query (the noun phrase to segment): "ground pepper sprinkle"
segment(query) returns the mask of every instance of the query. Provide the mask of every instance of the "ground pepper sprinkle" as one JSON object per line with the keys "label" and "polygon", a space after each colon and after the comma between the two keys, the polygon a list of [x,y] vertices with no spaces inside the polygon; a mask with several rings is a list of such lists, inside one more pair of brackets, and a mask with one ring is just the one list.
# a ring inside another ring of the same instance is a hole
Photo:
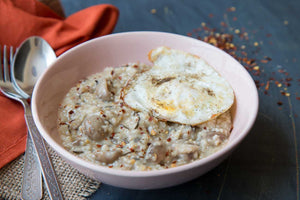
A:
{"label": "ground pepper sprinkle", "polygon": [[[253,41],[253,35],[257,33],[260,30],[263,30],[263,27],[258,27],[259,30],[254,30],[248,33],[244,27],[232,27],[228,25],[233,23],[239,19],[235,15],[236,7],[230,7],[225,10],[224,19],[220,23],[220,27],[210,27],[208,22],[201,22],[199,27],[186,34],[189,36],[201,40],[217,47],[223,50],[232,56],[242,64],[251,75],[259,92],[264,95],[269,95],[268,90],[272,88],[272,91],[276,89],[285,86],[283,94],[281,89],[277,91],[281,94],[280,96],[288,97],[294,95],[287,92],[287,88],[291,86],[293,79],[289,77],[289,73],[281,66],[274,66],[271,57],[264,55],[260,52],[262,45],[267,45],[260,41]],[[270,73],[265,71],[266,66],[268,69],[274,69],[271,77],[267,78]],[[264,34],[266,38],[271,38],[273,34],[268,33]],[[282,100],[276,103],[279,107],[283,105]],[[209,13],[209,18],[214,17],[214,13]],[[272,45],[272,41],[270,41],[268,45]],[[296,100],[300,100],[300,98],[296,96]],[[300,86],[300,79],[298,79],[298,83]],[[270,87],[275,84],[277,87]],[[296,62],[295,58],[293,61]]]}

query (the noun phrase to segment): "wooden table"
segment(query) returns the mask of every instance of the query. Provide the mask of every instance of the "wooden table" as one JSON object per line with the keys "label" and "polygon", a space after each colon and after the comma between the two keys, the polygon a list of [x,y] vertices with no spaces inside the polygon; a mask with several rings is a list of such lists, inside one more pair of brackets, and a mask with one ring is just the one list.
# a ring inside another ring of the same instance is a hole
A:
{"label": "wooden table", "polygon": [[230,157],[217,167],[206,174],[190,182],[175,187],[158,190],[143,191],[122,189],[103,184],[91,199],[126,199],[130,200],[135,199],[149,200],[158,199],[170,200],[179,199],[239,199],[271,199],[280,200],[299,199],[300,123],[300,30],[299,22],[300,16],[300,1],[294,0],[266,0],[262,1],[254,0],[235,1],[231,0],[224,1],[172,0],[86,0],[77,1],[69,0],[60,0],[67,16],[89,6],[104,3],[110,3],[118,7],[120,11],[120,17],[114,32],[149,30],[171,32],[203,39],[214,44],[214,37],[224,33],[227,40],[221,44],[227,43],[226,51],[236,54],[236,58],[244,65],[257,83],[260,99],[260,107],[256,123],[247,137]]}

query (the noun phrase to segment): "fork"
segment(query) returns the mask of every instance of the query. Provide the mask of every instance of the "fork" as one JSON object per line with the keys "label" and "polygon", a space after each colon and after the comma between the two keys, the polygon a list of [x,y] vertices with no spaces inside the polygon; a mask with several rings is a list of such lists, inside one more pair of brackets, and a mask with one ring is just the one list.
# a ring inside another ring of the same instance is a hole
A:
{"label": "fork", "polygon": [[[39,164],[30,134],[28,132],[27,136],[26,149],[25,151],[24,166],[22,183],[21,192],[21,196],[23,200],[31,199],[34,200],[40,200],[42,197],[42,192],[41,171],[39,165]],[[1,60],[0,63],[0,81],[1,88],[3,83],[5,83],[7,88],[11,88],[7,90],[7,94],[10,90],[11,94],[10,95],[17,94],[20,99],[22,95],[18,95],[16,90],[15,92],[14,87],[9,86],[10,82],[10,78],[7,72],[8,66],[7,59],[6,61],[7,55],[6,46],[4,46],[3,51],[3,66],[5,70],[4,76],[2,75],[2,71]],[[10,59],[10,64],[12,64],[14,59],[13,58],[13,47],[10,47],[9,55]],[[1,54],[1,48],[0,50],[0,56]]]}
{"label": "fork", "polygon": [[[30,106],[26,98],[22,97],[14,87],[11,81],[9,70],[6,53],[7,53],[6,45],[4,45],[3,50],[3,67],[1,65],[1,60],[0,63],[0,89],[3,94],[9,98],[13,99],[21,103],[24,107],[25,119],[27,126],[29,130],[28,132],[32,140],[35,149],[37,153],[37,155],[42,172],[48,191],[50,198],[54,200],[58,200],[63,199],[55,173],[50,159],[45,146],[44,141],[42,137],[38,131],[33,119]],[[13,49],[11,46],[9,55],[10,59],[10,64],[13,65]],[[0,53],[0,59],[1,57],[1,51]],[[1,67],[3,70],[3,74],[2,72]]]}

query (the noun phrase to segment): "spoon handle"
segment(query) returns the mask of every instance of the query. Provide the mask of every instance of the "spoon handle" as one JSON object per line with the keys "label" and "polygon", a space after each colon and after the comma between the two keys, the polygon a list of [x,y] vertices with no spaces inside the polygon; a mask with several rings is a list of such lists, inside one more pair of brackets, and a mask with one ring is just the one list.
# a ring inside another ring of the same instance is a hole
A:
{"label": "spoon handle", "polygon": [[24,171],[22,183],[21,196],[23,200],[40,200],[42,197],[42,182],[41,171],[35,149],[34,148],[32,140],[29,133],[27,135],[27,139],[25,155],[24,162]]}
{"label": "spoon handle", "polygon": [[36,126],[33,120],[31,110],[28,103],[24,101],[25,115],[25,120],[29,129],[30,136],[32,137],[32,140],[39,159],[39,161],[44,179],[51,200],[63,200],[63,197],[57,180],[56,175],[49,156],[45,145],[42,137],[38,131]]}

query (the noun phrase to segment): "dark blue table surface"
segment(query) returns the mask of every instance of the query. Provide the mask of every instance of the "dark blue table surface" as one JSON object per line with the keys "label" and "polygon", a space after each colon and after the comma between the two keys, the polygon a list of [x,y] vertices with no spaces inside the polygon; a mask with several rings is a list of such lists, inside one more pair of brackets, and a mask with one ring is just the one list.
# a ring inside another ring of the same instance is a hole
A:
{"label": "dark blue table surface", "polygon": [[[268,199],[299,199],[300,125],[300,24],[300,0],[245,0],[241,1],[233,0],[216,0],[210,1],[188,0],[61,0],[66,16],[90,6],[105,3],[111,3],[120,9],[120,17],[114,32],[137,31],[147,30],[171,32],[202,39],[209,34],[205,29],[217,33],[225,33],[233,36],[233,44],[239,48],[235,51],[240,55],[237,59],[243,57],[240,61],[248,68],[249,72],[257,84],[260,98],[260,104],[258,116],[255,125],[247,137],[233,153],[222,163],[214,169],[197,179],[181,185],[164,189],[143,191],[118,188],[103,184],[91,199],[103,199],[107,200],[114,199],[140,199],[144,200],[162,199],[166,200],[171,199]],[[256,67],[249,65],[251,58]]]}

